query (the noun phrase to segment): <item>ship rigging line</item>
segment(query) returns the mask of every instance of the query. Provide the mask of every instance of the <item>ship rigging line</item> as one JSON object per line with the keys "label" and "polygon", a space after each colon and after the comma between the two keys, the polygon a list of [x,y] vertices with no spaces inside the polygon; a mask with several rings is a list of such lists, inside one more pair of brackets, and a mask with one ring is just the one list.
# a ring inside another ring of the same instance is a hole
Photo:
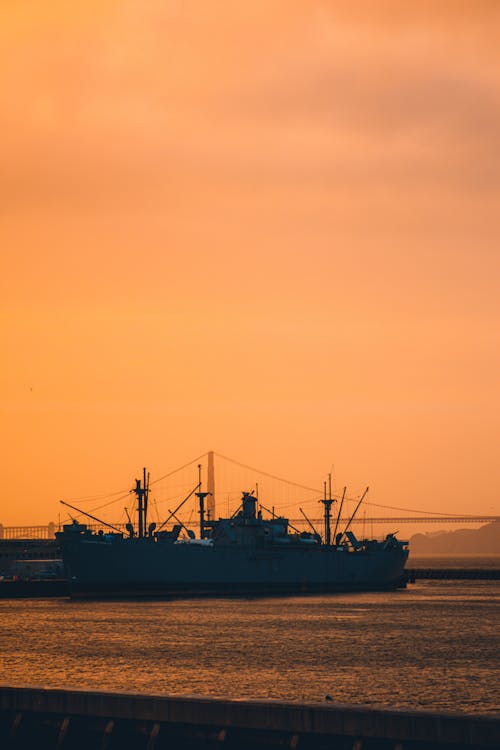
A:
{"label": "ship rigging line", "polygon": [[[79,500],[82,502],[90,502],[93,500],[97,500],[111,498],[115,498],[90,510],[93,512],[99,510],[128,497],[131,491],[122,489],[122,490],[103,495],[89,496],[85,496],[82,498],[69,498],[74,501]],[[180,471],[194,463],[199,461],[207,456],[207,452],[180,467],[150,482],[150,486],[157,483],[170,476]]]}
{"label": "ship rigging line", "polygon": [[[320,490],[295,482],[286,479],[248,465],[226,456],[218,452],[213,452],[216,456],[235,465],[245,469],[300,489],[321,494]],[[85,501],[82,497],[80,502],[88,502],[101,499],[114,498],[103,504],[91,509],[93,512],[109,506],[123,499],[127,498],[131,491],[120,490],[106,495],[88,496]],[[151,486],[175,474],[207,457],[208,452],[205,453],[160,477],[151,482]],[[428,512],[411,508],[406,508],[399,506],[393,506],[380,504],[365,500],[365,505],[381,508],[416,513],[426,517]],[[459,514],[446,513],[434,511],[434,516],[441,516],[462,518]],[[286,507],[292,507],[297,503],[289,503]],[[69,498],[73,500],[80,498]],[[353,498],[347,498],[346,499],[353,500]]]}
{"label": "ship rigging line", "polygon": [[321,494],[321,490],[303,485],[283,478],[255,468],[242,463],[221,454],[217,452],[214,452],[216,456],[248,470],[255,472],[259,474],[278,481],[283,482],[292,486],[309,491]]}
{"label": "ship rigging line", "polygon": [[156,530],[157,533],[166,525],[172,516],[178,512],[181,508],[190,498],[194,494],[196,490],[201,488],[201,482],[199,482],[176,508],[173,512],[169,511],[170,514]]}
{"label": "ship rigging line", "polygon": [[[290,485],[302,489],[315,492],[321,494],[320,490],[303,485],[255,468],[216,452],[214,452],[216,456],[243,468],[257,473],[267,477]],[[429,515],[429,512],[405,507],[384,505],[364,500],[365,505],[395,510],[417,513],[423,515]],[[434,515],[439,515],[448,517],[453,516],[460,518],[464,517],[457,514],[438,512],[434,512]],[[291,507],[297,503],[289,503],[287,507]],[[346,498],[345,499],[353,502],[354,498]]]}
{"label": "ship rigging line", "polygon": [[109,501],[108,502],[96,507],[91,509],[92,512],[94,512],[101,509],[113,504],[121,500],[128,498],[131,492],[131,489],[124,494],[117,498]]}
{"label": "ship rigging line", "polygon": [[70,497],[69,499],[73,501],[85,502],[89,502],[93,501],[102,500],[120,495],[128,491],[124,489],[120,489],[122,490],[102,495],[87,496],[77,497]]}
{"label": "ship rigging line", "polygon": [[64,505],[71,508],[73,510],[77,511],[80,515],[84,515],[99,523],[111,528],[116,532],[121,533],[121,530],[115,526],[106,522],[105,522],[89,513],[81,510],[70,504],[62,500],[58,501]]}
{"label": "ship rigging line", "polygon": [[[121,500],[125,499],[129,497],[130,491],[125,492],[127,493],[121,495],[121,496],[101,505],[94,508],[90,508],[91,512],[94,512],[101,509],[113,504]],[[90,515],[83,511],[79,511],[79,515]],[[65,504],[68,505],[68,503]],[[74,506],[69,506],[72,507]]]}
{"label": "ship rigging line", "polygon": [[156,479],[149,484],[152,485],[157,483],[188,467],[194,463],[198,462],[207,456],[209,454],[206,452],[198,457],[192,460],[180,467]]}

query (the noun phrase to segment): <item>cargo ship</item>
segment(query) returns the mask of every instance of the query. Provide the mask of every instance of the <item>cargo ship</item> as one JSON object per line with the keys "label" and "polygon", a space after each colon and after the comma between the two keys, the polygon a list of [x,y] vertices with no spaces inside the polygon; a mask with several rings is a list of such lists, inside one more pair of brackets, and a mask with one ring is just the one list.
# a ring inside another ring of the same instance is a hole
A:
{"label": "cargo ship", "polygon": [[[145,469],[142,480],[137,480],[133,491],[137,498],[137,521],[134,525],[129,517],[125,534],[115,527],[95,532],[86,524],[74,520],[55,535],[60,546],[71,597],[121,597],[258,595],[379,590],[402,588],[406,582],[405,565],[408,555],[408,542],[398,540],[395,534],[389,534],[382,540],[357,538],[347,525],[344,530],[337,530],[340,510],[333,535],[331,529],[332,495],[324,496],[324,534],[300,531],[291,526],[288,519],[268,512],[269,517],[263,518],[264,507],[251,492],[243,492],[240,505],[231,517],[212,520],[207,513],[206,500],[209,493],[201,491],[201,476],[195,488],[158,528],[147,520],[149,481]],[[182,505],[194,494],[198,498],[199,534],[186,528],[177,515]],[[78,511],[94,520],[99,520],[83,511]]]}

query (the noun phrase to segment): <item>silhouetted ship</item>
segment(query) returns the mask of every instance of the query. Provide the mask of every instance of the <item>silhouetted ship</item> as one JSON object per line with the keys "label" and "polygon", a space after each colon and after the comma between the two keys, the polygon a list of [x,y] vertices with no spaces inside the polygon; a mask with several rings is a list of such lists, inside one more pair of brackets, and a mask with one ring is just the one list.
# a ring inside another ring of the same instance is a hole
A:
{"label": "silhouetted ship", "polygon": [[[358,540],[349,528],[354,515],[344,531],[330,535],[332,496],[324,497],[325,517],[324,542],[317,532],[302,532],[292,528],[287,518],[274,516],[264,519],[253,493],[244,492],[238,511],[231,517],[213,521],[206,517],[205,499],[209,493],[201,491],[201,481],[186,500],[195,493],[198,498],[200,519],[199,536],[178,521],[178,508],[168,516],[177,521],[171,530],[162,530],[167,521],[157,529],[154,523],[147,525],[148,483],[145,470],[143,481],[136,480],[135,492],[138,500],[138,518],[137,529],[129,522],[126,536],[113,527],[110,533],[94,532],[85,524],[74,521],[57,534],[72,596],[97,597],[250,594],[384,590],[405,586],[406,580],[404,568],[408,555],[408,544],[390,534],[382,541],[371,539]],[[186,538],[180,538],[182,528]]]}

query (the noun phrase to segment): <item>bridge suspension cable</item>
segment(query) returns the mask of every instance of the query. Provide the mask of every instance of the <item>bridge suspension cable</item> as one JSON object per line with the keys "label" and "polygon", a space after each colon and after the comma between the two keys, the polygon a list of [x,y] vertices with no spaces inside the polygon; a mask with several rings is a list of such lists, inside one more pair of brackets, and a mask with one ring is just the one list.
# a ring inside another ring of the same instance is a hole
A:
{"label": "bridge suspension cable", "polygon": [[164,475],[150,482],[150,485],[153,485],[179,472],[195,463],[199,462],[203,459],[207,457],[208,453],[209,452],[205,452],[205,453],[198,457],[181,466],[176,469],[171,471]]}
{"label": "bridge suspension cable", "polygon": [[[321,498],[322,490],[282,477],[239,461],[218,452],[213,452],[214,456],[233,465],[257,475],[273,480],[289,487],[305,491],[309,493],[315,493],[316,497],[307,500],[300,498],[293,500],[289,497],[285,502],[277,502],[277,506],[282,510],[296,506],[300,503],[309,504]],[[91,508],[92,512],[100,510],[121,501],[129,496],[130,490],[123,490],[111,493],[70,499],[85,502],[104,500],[108,501]],[[375,508],[414,514],[421,517],[424,523],[430,517],[429,512],[424,510],[399,506],[393,506],[365,500],[363,505]],[[203,462],[210,452],[205,453],[151,481],[151,486],[156,485],[165,480],[197,463]],[[459,514],[432,511],[432,518],[445,520],[455,518],[459,521],[467,522],[466,519],[478,518],[476,516],[466,517]],[[226,490],[220,494],[226,496],[228,504],[230,495],[237,494]],[[167,500],[161,499],[154,499],[155,506]],[[493,520],[498,517],[492,516],[482,516],[480,518],[487,518]],[[346,500],[352,501],[356,498],[346,497]],[[374,518],[369,520],[376,523],[378,519]],[[405,522],[398,517],[398,522]],[[169,496],[173,490],[170,486]],[[412,518],[413,523],[418,519]]]}
{"label": "bridge suspension cable", "polygon": [[245,469],[272,479],[278,481],[283,482],[291,486],[320,494],[321,494],[321,490],[300,484],[283,478],[270,473],[245,464],[234,459],[232,459],[217,452],[214,452],[215,456],[221,458]]}

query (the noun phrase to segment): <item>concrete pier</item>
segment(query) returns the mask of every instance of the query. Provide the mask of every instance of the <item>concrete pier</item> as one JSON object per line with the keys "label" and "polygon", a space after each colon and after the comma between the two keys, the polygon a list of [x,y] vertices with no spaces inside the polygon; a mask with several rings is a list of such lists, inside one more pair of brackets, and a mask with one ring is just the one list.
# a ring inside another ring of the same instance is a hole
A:
{"label": "concrete pier", "polygon": [[209,698],[15,687],[0,687],[0,746],[6,750],[84,750],[196,750],[200,748],[216,748],[229,750],[257,748],[298,748],[302,750],[401,750],[485,750],[500,747],[500,714],[490,715],[401,710],[331,703],[289,703],[280,701],[232,700]]}
{"label": "concrete pier", "polygon": [[28,598],[69,597],[69,587],[66,579],[53,579],[41,580],[34,579],[13,581],[15,580],[0,581],[0,599]]}
{"label": "concrete pier", "polygon": [[409,582],[414,582],[417,580],[500,580],[500,568],[407,568],[405,571]]}

